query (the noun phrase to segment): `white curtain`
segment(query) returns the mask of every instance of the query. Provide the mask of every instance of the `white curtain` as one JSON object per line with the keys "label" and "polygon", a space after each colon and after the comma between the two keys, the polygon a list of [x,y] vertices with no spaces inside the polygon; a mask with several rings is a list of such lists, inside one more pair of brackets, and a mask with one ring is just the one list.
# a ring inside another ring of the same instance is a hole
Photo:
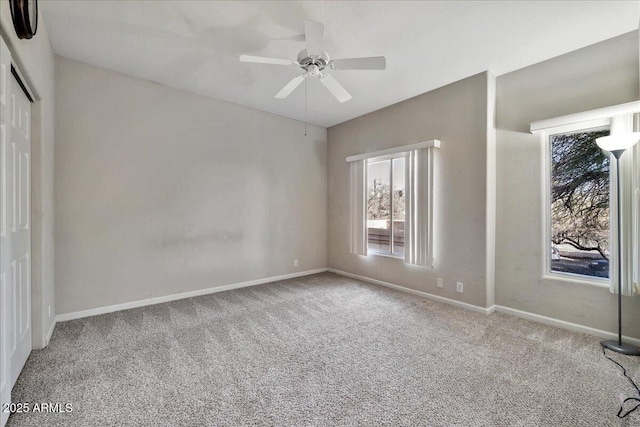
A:
{"label": "white curtain", "polygon": [[366,187],[367,159],[350,162],[350,234],[350,253],[360,255],[367,255],[366,226]]}
{"label": "white curtain", "polygon": [[[633,295],[640,295],[640,142],[634,147],[633,154],[633,160],[632,181],[634,188],[632,188],[632,201],[633,205],[632,222],[632,233],[635,237],[632,250],[633,288]],[[640,113],[634,114],[634,132],[640,132]]]}
{"label": "white curtain", "polygon": [[[640,273],[640,269],[638,257],[640,234],[639,214],[640,210],[640,144],[636,144],[633,148],[626,151],[621,157],[618,164],[621,173],[620,180],[620,202],[621,222],[617,225],[617,202],[616,165],[615,158],[611,156],[611,177],[610,218],[611,224],[610,253],[610,292],[618,294],[618,263],[621,263],[622,294],[626,296],[638,295],[638,280]],[[630,114],[613,117],[611,123],[611,134],[632,132],[638,119]],[[618,235],[620,235],[621,253],[618,255]],[[620,226],[620,234],[617,233]]]}
{"label": "white curtain", "polygon": [[435,151],[434,147],[409,151],[407,158],[406,178],[405,247],[405,263],[433,268],[435,263],[434,248],[434,200],[435,178]]}

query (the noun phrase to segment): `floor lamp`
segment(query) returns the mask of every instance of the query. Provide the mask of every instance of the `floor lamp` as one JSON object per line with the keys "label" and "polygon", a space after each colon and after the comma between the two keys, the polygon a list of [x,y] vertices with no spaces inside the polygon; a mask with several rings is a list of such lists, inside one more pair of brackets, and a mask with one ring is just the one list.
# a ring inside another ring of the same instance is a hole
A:
{"label": "floor lamp", "polygon": [[601,344],[603,347],[622,354],[640,356],[640,349],[632,345],[628,344],[622,342],[622,274],[621,251],[621,236],[620,183],[620,164],[619,160],[624,152],[635,145],[640,139],[640,132],[634,132],[598,138],[596,140],[597,145],[602,149],[611,153],[616,158],[617,208],[617,241],[618,273],[617,277],[618,283],[618,339],[602,341]]}

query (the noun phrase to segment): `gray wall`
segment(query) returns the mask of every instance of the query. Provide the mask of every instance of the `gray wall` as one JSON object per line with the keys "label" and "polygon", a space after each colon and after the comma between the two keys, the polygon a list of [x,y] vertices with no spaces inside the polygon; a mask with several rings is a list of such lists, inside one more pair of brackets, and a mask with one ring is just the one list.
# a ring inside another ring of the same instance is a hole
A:
{"label": "gray wall", "polygon": [[[203,97],[56,56],[56,227],[56,294],[59,314],[326,267],[327,151],[326,129],[311,125],[305,138],[303,123],[240,106]],[[299,259],[299,267],[293,267],[293,258]]]}
{"label": "gray wall", "polygon": [[[488,74],[482,73],[330,128],[328,132],[329,208],[329,225],[328,242],[330,267],[484,307],[486,303],[486,196],[487,179],[486,170],[487,146],[487,106]],[[346,156],[374,151],[438,138],[443,143],[439,151],[437,220],[436,253],[436,269],[431,269],[407,265],[400,259],[372,255],[365,257],[349,254],[349,166],[345,161]],[[464,283],[464,294],[455,292],[456,280]],[[436,277],[444,278],[444,289],[436,288]]]}
{"label": "gray wall", "polygon": [[[530,122],[636,100],[639,94],[638,57],[638,32],[633,32],[497,78],[497,184],[496,303],[505,306],[609,331],[615,331],[617,323],[616,297],[605,288],[579,283],[542,279],[543,259],[550,248],[542,246],[542,210],[543,196],[541,190],[543,157],[539,137],[528,133]],[[624,297],[624,333],[640,338],[640,299]]]}
{"label": "gray wall", "polygon": [[[492,78],[485,72],[328,129],[310,126],[310,137],[304,138],[302,123],[243,107],[190,94],[62,58],[56,58],[56,270],[58,314],[328,266],[480,306],[491,305],[492,189],[492,131]],[[542,261],[541,174],[542,156],[539,138],[529,133],[529,122],[639,99],[637,31],[497,78],[495,116],[497,131],[495,253],[495,304],[502,305],[614,332],[615,328],[615,297],[604,288],[555,280],[542,280]],[[361,257],[349,254],[349,196],[347,156],[437,138],[444,143],[439,152],[437,223],[437,266],[434,270],[408,265],[398,259],[377,256]],[[625,332],[640,337],[640,300],[625,298]],[[455,281],[465,282],[465,294],[455,293]],[[444,277],[445,289],[436,288],[436,277]],[[301,261],[297,270],[291,263],[295,257]]]}
{"label": "gray wall", "polygon": [[55,105],[54,94],[54,57],[45,23],[40,11],[37,34],[31,40],[21,40],[17,38],[12,22],[9,1],[1,1],[0,6],[0,32],[11,51],[13,60],[21,70],[28,84],[36,97],[36,103],[32,105],[31,178],[32,235],[31,256],[32,263],[31,284],[32,343],[35,349],[45,347],[48,333],[52,328],[56,311],[54,281],[54,112]]}

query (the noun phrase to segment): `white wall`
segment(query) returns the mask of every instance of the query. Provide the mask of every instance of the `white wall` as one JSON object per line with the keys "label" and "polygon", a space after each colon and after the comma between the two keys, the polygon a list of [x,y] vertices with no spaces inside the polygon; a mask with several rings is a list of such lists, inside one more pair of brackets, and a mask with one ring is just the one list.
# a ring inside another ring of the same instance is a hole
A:
{"label": "white wall", "polygon": [[[56,56],[56,246],[56,294],[59,314],[326,267],[327,152],[326,129],[310,125],[305,138],[303,123],[237,105],[199,96]],[[299,259],[299,267],[293,267],[293,258]]]}
{"label": "white wall", "polygon": [[[638,56],[639,48],[637,31],[498,77],[497,82],[497,183],[496,304],[613,332],[617,330],[617,314],[616,297],[605,288],[584,284],[542,279],[543,257],[548,255],[549,246],[542,247],[543,224],[542,215],[542,171],[543,159],[539,137],[529,133],[529,124],[534,121],[637,100],[639,93]],[[624,320],[623,333],[640,338],[640,298],[625,298],[623,305]]]}
{"label": "white wall", "polygon": [[32,146],[31,150],[32,190],[31,198],[32,214],[32,240],[31,257],[32,261],[31,290],[32,341],[34,348],[43,348],[47,343],[47,337],[53,326],[55,312],[54,267],[54,129],[54,57],[50,43],[46,25],[40,12],[37,34],[31,40],[21,40],[17,38],[12,22],[9,1],[1,1],[0,6],[0,33],[12,52],[13,61],[17,64],[36,97],[36,103],[32,105]]}
{"label": "white wall", "polygon": [[[484,307],[487,302],[487,151],[487,97],[490,76],[485,72],[330,128],[328,153],[329,171],[329,267]],[[436,269],[406,265],[401,259],[371,255],[365,257],[349,254],[349,166],[345,161],[346,156],[375,151],[432,139],[442,140],[442,148],[437,152],[439,165],[436,210]],[[456,281],[464,282],[464,294],[455,292]],[[436,288],[436,277],[444,278],[444,289]]]}

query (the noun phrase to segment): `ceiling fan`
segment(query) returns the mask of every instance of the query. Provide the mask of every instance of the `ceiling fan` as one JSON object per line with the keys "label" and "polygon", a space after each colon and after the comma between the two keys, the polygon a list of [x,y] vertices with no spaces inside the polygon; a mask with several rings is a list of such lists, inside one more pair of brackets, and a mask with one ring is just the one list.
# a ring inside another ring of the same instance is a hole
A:
{"label": "ceiling fan", "polygon": [[350,100],[351,96],[338,81],[324,71],[328,69],[337,70],[384,70],[386,66],[386,60],[384,56],[340,59],[332,60],[326,52],[322,50],[324,27],[322,23],[310,20],[304,20],[306,47],[297,55],[297,61],[249,55],[241,55],[238,59],[242,62],[246,62],[278,65],[299,66],[304,72],[295,77],[276,94],[275,98],[283,99],[287,97],[306,79],[310,77],[317,77],[339,102],[344,102]]}

